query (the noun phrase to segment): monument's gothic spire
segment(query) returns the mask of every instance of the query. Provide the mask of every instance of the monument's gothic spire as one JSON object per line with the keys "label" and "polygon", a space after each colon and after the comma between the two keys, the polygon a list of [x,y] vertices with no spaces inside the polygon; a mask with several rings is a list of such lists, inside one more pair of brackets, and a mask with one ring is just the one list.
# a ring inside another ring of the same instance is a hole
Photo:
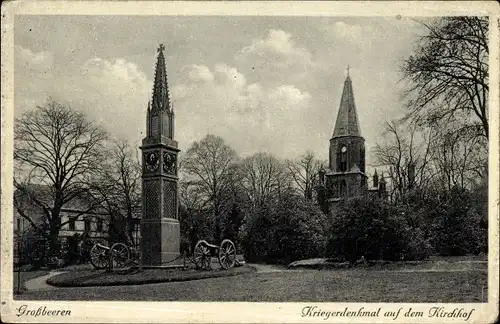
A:
{"label": "monument's gothic spire", "polygon": [[180,225],[178,219],[178,176],[177,159],[179,150],[177,141],[174,140],[174,128],[175,122],[174,113],[170,106],[164,54],[164,46],[160,45],[158,49],[158,56],[155,71],[152,100],[148,102],[146,116],[146,135],[142,142],[142,197],[141,242],[142,264],[147,267],[158,267],[175,264],[180,258]]}
{"label": "monument's gothic spire", "polygon": [[162,43],[157,49],[158,53],[154,79],[153,92],[151,103],[148,103],[147,120],[147,137],[153,137],[162,136],[174,140],[174,113],[170,102],[165,61],[164,52],[165,47]]}
{"label": "monument's gothic spire", "polygon": [[158,54],[155,72],[154,86],[153,90],[152,103],[152,112],[167,110],[170,110],[170,103],[168,89],[167,77],[165,61],[164,53],[163,52],[165,48],[163,44],[160,44],[157,50]]}
{"label": "monument's gothic spire", "polygon": [[335,126],[332,138],[343,136],[361,136],[361,134],[358,122],[358,117],[356,108],[354,98],[352,83],[351,79],[349,75],[347,75],[344,85],[339,109]]}

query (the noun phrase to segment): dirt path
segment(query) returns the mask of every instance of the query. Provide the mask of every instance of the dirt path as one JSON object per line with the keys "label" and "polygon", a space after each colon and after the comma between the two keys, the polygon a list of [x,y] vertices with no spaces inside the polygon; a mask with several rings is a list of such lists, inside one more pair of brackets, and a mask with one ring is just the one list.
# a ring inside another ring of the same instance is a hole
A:
{"label": "dirt path", "polygon": [[24,284],[25,289],[28,291],[37,291],[54,289],[58,289],[58,288],[47,284],[46,281],[49,278],[62,273],[66,272],[67,271],[53,271],[46,275],[41,276],[27,281]]}
{"label": "dirt path", "polygon": [[280,266],[275,265],[263,264],[247,264],[250,266],[254,267],[257,271],[257,273],[270,273],[277,272],[292,271],[290,270]]}

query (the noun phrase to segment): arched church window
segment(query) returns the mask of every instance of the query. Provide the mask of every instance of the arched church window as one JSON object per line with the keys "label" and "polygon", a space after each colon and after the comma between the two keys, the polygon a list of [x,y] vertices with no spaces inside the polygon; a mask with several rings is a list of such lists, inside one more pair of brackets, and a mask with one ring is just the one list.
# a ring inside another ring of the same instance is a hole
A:
{"label": "arched church window", "polygon": [[346,197],[347,195],[347,184],[345,180],[341,180],[339,186],[339,197]]}
{"label": "arched church window", "polygon": [[338,197],[338,183],[336,182],[332,182],[331,190],[330,193],[331,191],[331,196],[336,197]]}

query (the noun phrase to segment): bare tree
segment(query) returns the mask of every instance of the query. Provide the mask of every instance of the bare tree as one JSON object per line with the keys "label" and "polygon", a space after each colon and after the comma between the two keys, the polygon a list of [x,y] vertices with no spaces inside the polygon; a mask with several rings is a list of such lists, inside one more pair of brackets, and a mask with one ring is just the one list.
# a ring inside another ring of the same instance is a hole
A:
{"label": "bare tree", "polygon": [[257,153],[242,160],[240,166],[240,170],[241,174],[240,181],[249,202],[251,210],[260,207],[267,206],[273,201],[277,200],[291,188],[292,181],[286,168],[286,165],[273,156],[267,153]]}
{"label": "bare tree", "polygon": [[444,190],[449,190],[456,185],[463,188],[471,188],[477,181],[475,180],[487,178],[487,141],[480,137],[471,136],[465,130],[454,123],[452,123],[435,129],[433,138],[431,142],[431,164],[437,175],[437,185]]}
{"label": "bare tree", "polygon": [[416,189],[424,190],[426,182],[433,178],[433,173],[429,170],[430,150],[429,142],[431,138],[430,134],[423,132],[418,133],[418,127],[414,124],[403,124],[395,122],[388,122],[385,126],[386,130],[384,135],[388,136],[388,142],[381,144],[377,144],[374,150],[378,165],[385,167],[389,177],[390,183],[391,197],[398,199],[405,199],[406,195],[409,190]]}
{"label": "bare tree", "polygon": [[188,211],[195,211],[199,212],[205,210],[209,201],[205,197],[201,187],[197,185],[197,182],[193,181],[185,181],[182,179],[179,184],[179,195],[180,205]]}
{"label": "bare tree", "polygon": [[185,180],[190,182],[198,187],[199,193],[203,195],[205,201],[212,209],[215,226],[215,230],[214,235],[216,239],[220,238],[221,231],[220,222],[224,215],[220,215],[224,212],[225,199],[226,193],[229,189],[235,172],[234,165],[238,158],[235,151],[223,142],[225,141],[220,137],[212,135],[208,135],[199,142],[194,142],[192,146],[187,150],[185,155],[182,159],[180,165],[181,172],[185,173]]}
{"label": "bare tree", "polygon": [[182,235],[187,239],[192,252],[198,240],[203,239],[209,234],[211,226],[211,210],[208,208],[211,200],[207,200],[200,186],[195,182],[182,179],[179,183],[180,217]]}
{"label": "bare tree", "polygon": [[[74,216],[74,219],[94,209],[100,202],[92,198],[88,190],[93,176],[98,169],[102,160],[103,144],[106,138],[106,133],[100,128],[87,119],[84,114],[54,102],[50,102],[24,114],[15,121],[15,140],[14,157],[16,164],[16,170],[14,182],[18,194],[14,196],[14,205],[20,215],[24,218],[35,228],[39,228],[41,223],[25,210],[27,200],[38,207],[42,214],[44,231],[49,240],[51,250],[55,252],[57,248],[59,232],[64,223],[61,222],[61,210],[63,206],[84,195],[90,201],[87,209]],[[45,190],[41,190],[32,184],[41,184]]]}
{"label": "bare tree", "polygon": [[488,89],[488,17],[463,16],[465,17],[446,17],[429,24],[423,23],[429,33],[420,39],[420,43],[415,49],[413,54],[404,63],[403,72],[411,84],[407,94],[410,98],[409,105],[409,113],[407,117],[427,125],[438,124],[444,125],[451,119],[463,121],[462,128],[468,128],[477,136],[484,136],[488,139]]}
{"label": "bare tree", "polygon": [[137,150],[133,149],[127,141],[123,140],[119,141],[115,140],[112,145],[112,148],[108,151],[107,158],[100,169],[100,173],[99,182],[92,188],[95,192],[97,196],[101,197],[108,212],[111,218],[110,225],[119,227],[119,223],[125,221],[125,230],[126,238],[130,244],[135,244],[133,235],[134,229],[134,216],[140,212],[141,202],[141,166],[138,155]]}
{"label": "bare tree", "polygon": [[307,200],[313,200],[313,195],[314,189],[318,182],[319,171],[326,165],[326,161],[321,161],[316,158],[313,153],[309,151],[302,155],[296,160],[291,160],[287,161],[287,167],[293,179],[295,184]]}

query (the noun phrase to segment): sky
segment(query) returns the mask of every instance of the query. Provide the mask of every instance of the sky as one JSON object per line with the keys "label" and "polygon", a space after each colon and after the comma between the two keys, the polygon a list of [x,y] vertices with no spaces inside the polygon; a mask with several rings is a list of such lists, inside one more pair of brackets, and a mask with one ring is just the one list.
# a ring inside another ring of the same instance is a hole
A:
{"label": "sky", "polygon": [[424,33],[421,25],[409,18],[385,17],[291,17],[177,16],[31,16],[16,16],[14,29],[15,47],[14,56],[15,116],[45,103],[49,98],[83,111],[92,119],[101,124],[114,137],[128,140],[134,145],[139,145],[145,133],[147,103],[151,97],[158,44],[164,44],[170,93],[176,114],[176,139],[182,152],[209,133],[220,136],[242,157],[258,152],[269,152],[281,158],[295,158],[309,150],[326,160],[348,66],[352,81],[362,136],[366,140],[368,166],[375,162],[371,150],[383,137],[383,122],[402,116],[405,112],[400,67],[413,50],[418,37]]}

